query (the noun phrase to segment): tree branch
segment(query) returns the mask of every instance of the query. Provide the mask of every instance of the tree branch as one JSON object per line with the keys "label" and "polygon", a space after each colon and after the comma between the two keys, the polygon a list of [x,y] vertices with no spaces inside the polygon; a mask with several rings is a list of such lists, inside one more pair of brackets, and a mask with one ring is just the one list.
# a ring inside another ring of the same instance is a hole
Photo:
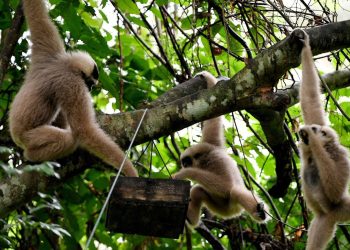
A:
{"label": "tree branch", "polygon": [[[243,109],[258,109],[264,107],[279,110],[295,104],[298,100],[298,85],[296,84],[288,89],[265,93],[256,91],[258,87],[267,82],[275,74],[271,73],[274,68],[276,74],[282,74],[291,67],[299,65],[299,56],[301,47],[292,44],[292,40],[289,36],[283,41],[255,58],[254,67],[244,69],[228,81],[222,81],[212,88],[202,90],[174,101],[166,105],[159,105],[148,110],[147,114],[135,141],[135,145],[149,141],[182,129],[196,123],[216,116]],[[82,151],[77,151],[72,155],[58,162],[63,166],[58,170],[62,180],[58,180],[34,172],[21,174],[0,181],[0,217],[4,217],[12,210],[30,200],[40,191],[45,191],[49,188],[55,188],[58,184],[64,183],[64,179],[79,173],[99,160]],[[112,115],[98,115],[98,121],[103,129],[117,142],[124,148],[128,145],[141,118],[143,109],[131,112]],[[350,27],[350,21],[335,23],[308,30],[312,40],[317,37],[317,41],[312,41],[315,54],[329,50],[338,48],[350,46],[350,33],[342,32]],[[350,85],[350,71],[339,71],[332,74],[332,78],[337,78],[337,82],[333,81],[328,75],[324,77],[330,89],[334,89]],[[0,138],[10,143],[7,129],[1,129]],[[204,80],[199,78],[200,85],[204,85]],[[329,31],[321,27],[329,27]],[[271,64],[265,64],[267,60]]]}

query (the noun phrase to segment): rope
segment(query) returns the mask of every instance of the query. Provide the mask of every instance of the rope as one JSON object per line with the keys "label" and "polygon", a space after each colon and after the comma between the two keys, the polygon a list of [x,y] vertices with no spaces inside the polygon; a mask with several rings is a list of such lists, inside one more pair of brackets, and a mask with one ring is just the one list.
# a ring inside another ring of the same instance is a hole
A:
{"label": "rope", "polygon": [[141,118],[137,128],[132,139],[128,149],[125,154],[124,158],[122,162],[118,172],[116,176],[109,192],[106,199],[105,203],[104,203],[96,222],[92,231],[89,237],[85,247],[84,250],[88,250],[90,243],[93,237],[99,223],[106,208],[111,196],[112,192],[113,191],[115,187],[121,172],[124,166],[126,159],[126,158],[129,153],[140,128],[143,121],[146,113],[149,110],[146,108]]}

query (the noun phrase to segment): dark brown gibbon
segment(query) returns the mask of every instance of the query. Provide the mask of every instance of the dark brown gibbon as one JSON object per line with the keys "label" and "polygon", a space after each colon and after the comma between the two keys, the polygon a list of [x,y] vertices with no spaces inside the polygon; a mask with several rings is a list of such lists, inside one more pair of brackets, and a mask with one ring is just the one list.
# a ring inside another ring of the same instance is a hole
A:
{"label": "dark brown gibbon", "polygon": [[308,230],[307,250],[321,250],[326,248],[328,243],[332,238],[335,232],[337,223],[350,220],[350,197],[348,191],[350,168],[350,163],[346,148],[340,145],[337,133],[327,125],[327,120],[321,104],[321,98],[320,81],[315,67],[309,42],[309,36],[302,30],[293,31],[304,44],[301,54],[302,60],[302,81],[300,89],[300,98],[302,113],[305,125],[301,127],[299,132],[301,140],[299,146],[301,157],[301,166],[302,186],[307,206],[313,211],[314,217]]}
{"label": "dark brown gibbon", "polygon": [[[31,35],[32,46],[31,63],[28,71],[25,76],[25,81],[12,103],[9,116],[10,133],[15,143],[23,149],[25,158],[31,161],[41,161],[52,160],[63,157],[71,153],[79,146],[87,150],[112,166],[119,167],[125,155],[118,145],[112,141],[97,124],[89,90],[98,80],[98,70],[96,64],[89,54],[81,51],[66,52],[61,38],[56,27],[49,18],[47,9],[43,0],[23,0],[24,12]],[[123,171],[126,176],[138,176],[138,175],[130,160],[126,160]]]}
{"label": "dark brown gibbon", "polygon": [[[258,196],[246,188],[243,180],[236,163],[225,151],[224,145],[225,145],[222,116],[204,121],[202,132],[202,140],[199,144],[192,146],[184,151],[180,157],[182,169],[173,176],[177,179],[190,179],[197,183],[196,185],[191,188],[189,208],[188,207],[187,218],[192,226],[197,226],[200,220],[201,208],[203,205],[216,214],[222,217],[231,218],[240,215],[244,208],[257,222],[266,222],[266,217],[265,210],[267,207]],[[217,82],[216,78],[206,71],[199,74],[206,79],[208,88],[214,86]]]}

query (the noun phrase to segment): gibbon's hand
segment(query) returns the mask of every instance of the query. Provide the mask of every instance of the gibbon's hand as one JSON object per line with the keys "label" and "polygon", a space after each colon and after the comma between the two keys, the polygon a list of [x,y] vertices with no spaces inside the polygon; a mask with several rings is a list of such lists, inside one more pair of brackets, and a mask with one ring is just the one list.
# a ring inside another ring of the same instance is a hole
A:
{"label": "gibbon's hand", "polygon": [[172,175],[173,179],[179,179],[177,180],[181,179],[184,179],[184,177],[181,171],[180,169],[180,171]]}
{"label": "gibbon's hand", "polygon": [[309,141],[307,129],[304,125],[303,127],[300,128],[299,133],[301,140],[305,145],[308,145],[309,143]]}
{"label": "gibbon's hand", "polygon": [[292,36],[296,37],[303,45],[304,46],[309,46],[309,37],[308,35],[304,30],[300,29],[296,29],[292,32]]}
{"label": "gibbon's hand", "polygon": [[300,134],[302,140],[306,145],[310,145],[317,141],[320,142],[321,140],[319,132],[320,132],[321,128],[321,127],[314,125],[316,126],[310,125],[304,125],[300,130],[299,134]]}

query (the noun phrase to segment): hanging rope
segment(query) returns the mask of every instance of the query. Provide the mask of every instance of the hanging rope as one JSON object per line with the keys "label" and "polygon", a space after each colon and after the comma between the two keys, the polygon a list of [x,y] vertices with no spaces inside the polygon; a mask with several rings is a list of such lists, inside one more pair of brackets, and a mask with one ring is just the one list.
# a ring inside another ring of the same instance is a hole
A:
{"label": "hanging rope", "polygon": [[93,237],[99,223],[105,210],[110,199],[112,193],[115,187],[121,172],[124,166],[126,159],[126,158],[130,151],[136,137],[143,121],[146,113],[148,111],[147,107],[144,111],[134,135],[132,139],[128,149],[125,154],[124,158],[119,169],[109,192],[106,199],[105,203],[104,203],[96,222],[84,249],[87,250],[88,250],[90,243]]}

